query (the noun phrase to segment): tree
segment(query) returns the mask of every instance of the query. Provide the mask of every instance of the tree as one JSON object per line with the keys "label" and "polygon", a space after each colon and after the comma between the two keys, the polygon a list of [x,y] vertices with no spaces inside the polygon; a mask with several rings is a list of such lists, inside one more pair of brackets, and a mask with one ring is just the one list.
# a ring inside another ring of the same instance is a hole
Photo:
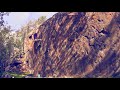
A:
{"label": "tree", "polygon": [[11,42],[12,44],[12,39],[10,34],[11,30],[10,32],[10,27],[6,27],[4,26],[5,22],[3,18],[5,14],[6,15],[9,15],[9,12],[0,12],[0,77],[1,75],[4,71],[5,67],[7,63],[6,62],[8,61],[10,54],[10,53],[12,49],[12,48],[11,44],[12,46]]}
{"label": "tree", "polygon": [[3,73],[5,69],[5,67],[9,64],[10,60],[10,57],[13,51],[13,46],[14,40],[11,33],[11,29],[9,27],[5,27],[5,26],[1,28],[0,29],[0,73]]}
{"label": "tree", "polygon": [[0,12],[0,26],[4,26],[5,20],[4,22],[3,16],[5,15],[9,15],[9,12]]}
{"label": "tree", "polygon": [[1,76],[5,71],[5,68],[10,64],[12,60],[19,58],[18,56],[22,55],[20,54],[24,52],[24,40],[28,34],[29,33],[34,30],[38,30],[37,29],[40,25],[41,24],[46,20],[46,17],[43,16],[38,19],[39,20],[33,21],[29,21],[29,23],[28,23],[19,30],[15,32],[12,31],[10,26],[5,25],[5,22],[3,18],[4,15],[8,15],[10,13],[6,12],[0,12],[0,78]]}

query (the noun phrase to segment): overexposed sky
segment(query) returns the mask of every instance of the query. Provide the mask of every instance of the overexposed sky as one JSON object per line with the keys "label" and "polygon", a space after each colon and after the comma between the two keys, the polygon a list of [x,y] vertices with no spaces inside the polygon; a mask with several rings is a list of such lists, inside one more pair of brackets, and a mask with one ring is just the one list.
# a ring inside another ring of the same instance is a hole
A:
{"label": "overexposed sky", "polygon": [[4,16],[4,20],[7,21],[8,25],[10,25],[12,29],[16,30],[21,28],[21,26],[22,26],[27,23],[27,22],[31,20],[35,20],[39,18],[41,16],[46,16],[47,18],[47,19],[54,15],[54,14],[58,12],[12,12],[8,15],[10,16]]}

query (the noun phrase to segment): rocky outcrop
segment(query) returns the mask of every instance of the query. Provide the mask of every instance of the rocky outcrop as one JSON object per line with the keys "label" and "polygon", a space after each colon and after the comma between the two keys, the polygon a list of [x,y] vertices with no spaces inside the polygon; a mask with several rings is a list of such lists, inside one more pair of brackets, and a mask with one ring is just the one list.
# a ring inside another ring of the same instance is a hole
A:
{"label": "rocky outcrop", "polygon": [[15,61],[11,61],[13,62],[8,66],[5,68],[5,72],[9,72],[21,74],[22,73],[30,73],[29,70],[29,68],[26,63],[25,63],[20,60],[13,60]]}
{"label": "rocky outcrop", "polygon": [[49,19],[42,24],[36,32],[31,34],[26,38],[25,43],[25,52],[26,52],[24,60],[33,71],[34,75],[35,76],[39,74],[43,77],[73,77],[78,78],[78,77],[82,78],[87,77],[97,77],[95,78],[102,77],[115,77],[119,76],[120,70],[120,16],[118,12],[59,12]]}

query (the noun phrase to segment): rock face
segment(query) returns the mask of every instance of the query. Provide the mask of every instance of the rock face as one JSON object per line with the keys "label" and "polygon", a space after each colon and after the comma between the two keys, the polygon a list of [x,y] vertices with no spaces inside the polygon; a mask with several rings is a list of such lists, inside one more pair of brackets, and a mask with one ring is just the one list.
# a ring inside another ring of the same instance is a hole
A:
{"label": "rock face", "polygon": [[20,74],[23,73],[27,73],[25,72],[30,73],[29,68],[26,63],[25,63],[20,60],[15,60],[13,61],[12,62],[9,66],[6,67],[5,72],[11,72]]}
{"label": "rock face", "polygon": [[119,75],[120,71],[120,17],[119,12],[59,12],[49,19],[42,24],[36,32],[36,33],[31,34],[26,38],[25,43],[25,50],[26,54],[24,59],[27,63],[29,67],[33,70],[34,76],[37,76],[39,74],[43,77],[72,77],[76,78],[93,77],[99,78],[97,77],[116,77]]}

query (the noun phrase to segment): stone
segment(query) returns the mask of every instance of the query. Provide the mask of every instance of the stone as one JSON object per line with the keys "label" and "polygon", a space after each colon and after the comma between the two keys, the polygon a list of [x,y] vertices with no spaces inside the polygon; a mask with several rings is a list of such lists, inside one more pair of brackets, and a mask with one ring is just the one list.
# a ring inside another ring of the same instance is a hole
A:
{"label": "stone", "polygon": [[[38,76],[38,72],[42,77],[78,77],[76,78],[85,77],[109,77],[117,71],[116,69],[116,61],[119,65],[118,64],[117,66],[120,66],[119,60],[120,56],[119,42],[118,42],[120,35],[119,20],[119,13],[117,12],[59,12],[49,19],[42,24],[39,28],[39,30],[35,30],[32,34],[25,39],[25,52],[29,51],[29,53],[26,53],[25,56],[24,60],[29,62],[29,66],[33,71],[34,76]],[[36,48],[39,46],[35,46],[35,39],[40,39],[41,43],[39,48]],[[36,38],[32,38],[34,34],[37,34]],[[112,50],[112,49],[114,49],[114,54]],[[104,27],[104,32],[103,30]]]}

